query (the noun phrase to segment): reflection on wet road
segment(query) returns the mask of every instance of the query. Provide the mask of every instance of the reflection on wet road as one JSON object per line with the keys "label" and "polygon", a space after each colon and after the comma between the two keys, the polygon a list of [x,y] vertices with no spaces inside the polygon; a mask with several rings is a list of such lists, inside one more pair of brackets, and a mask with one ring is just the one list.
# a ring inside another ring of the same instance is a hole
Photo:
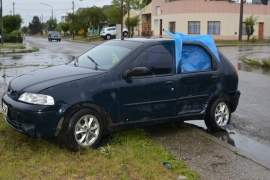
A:
{"label": "reflection on wet road", "polygon": [[72,56],[62,54],[42,49],[42,50],[39,51],[34,53],[18,54],[9,54],[1,55],[0,57],[0,61],[2,65],[2,68],[0,68],[0,97],[2,97],[4,91],[9,81],[15,77],[28,72],[33,71],[37,69],[45,68],[51,66],[63,64],[70,62],[74,57]]}
{"label": "reflection on wet road", "polygon": [[248,58],[246,59],[260,60],[264,58],[266,58],[270,59],[270,46],[264,46],[260,45],[262,46],[230,46],[232,47],[224,46],[217,47],[222,53],[226,55],[226,56],[233,64],[239,70],[247,71],[249,72],[253,72],[257,73],[270,75],[270,68],[263,68],[252,66],[247,65],[247,64],[240,61],[239,60],[240,57],[246,56]]}

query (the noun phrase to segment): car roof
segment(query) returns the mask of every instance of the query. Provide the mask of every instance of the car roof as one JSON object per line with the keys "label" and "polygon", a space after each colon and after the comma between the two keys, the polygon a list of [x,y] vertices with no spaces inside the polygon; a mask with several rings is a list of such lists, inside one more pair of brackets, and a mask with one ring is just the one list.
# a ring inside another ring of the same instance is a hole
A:
{"label": "car roof", "polygon": [[121,39],[115,39],[115,41],[128,41],[143,42],[154,42],[169,41],[174,41],[174,39],[164,38],[125,38]]}

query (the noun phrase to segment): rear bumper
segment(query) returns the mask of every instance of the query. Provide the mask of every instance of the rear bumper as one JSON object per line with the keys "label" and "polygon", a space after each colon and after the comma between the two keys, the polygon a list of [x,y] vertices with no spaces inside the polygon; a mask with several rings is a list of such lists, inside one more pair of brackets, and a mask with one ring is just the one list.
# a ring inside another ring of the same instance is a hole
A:
{"label": "rear bumper", "polygon": [[238,105],[241,93],[238,89],[237,91],[234,92],[234,94],[232,94],[231,111],[233,113],[235,111]]}

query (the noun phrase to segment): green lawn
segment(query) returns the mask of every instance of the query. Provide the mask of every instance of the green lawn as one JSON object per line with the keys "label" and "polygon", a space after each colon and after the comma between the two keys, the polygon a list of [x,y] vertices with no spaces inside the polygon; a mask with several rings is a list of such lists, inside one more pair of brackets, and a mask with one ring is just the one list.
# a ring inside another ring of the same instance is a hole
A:
{"label": "green lawn", "polygon": [[[4,120],[3,114],[0,114],[0,179],[107,179],[121,179],[125,180],[140,179],[177,179],[178,175],[183,175],[190,179],[199,179],[199,175],[195,172],[191,171],[186,165],[178,161],[175,156],[166,152],[163,147],[152,142],[144,131],[139,129],[113,134],[114,138],[109,144],[98,149],[88,149],[75,153],[68,150],[60,139],[48,140],[43,139],[31,138],[15,131],[8,126]],[[164,161],[172,163],[173,170],[166,169],[162,164]]]}

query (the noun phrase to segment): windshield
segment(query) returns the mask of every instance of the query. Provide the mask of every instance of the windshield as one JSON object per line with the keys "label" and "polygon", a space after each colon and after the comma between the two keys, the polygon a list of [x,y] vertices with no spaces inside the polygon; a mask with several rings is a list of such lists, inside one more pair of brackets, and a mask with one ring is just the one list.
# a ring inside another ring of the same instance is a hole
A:
{"label": "windshield", "polygon": [[109,41],[93,48],[88,51],[75,59],[75,60],[70,63],[70,65],[98,70],[109,70],[120,62],[132,52],[136,49],[142,44],[140,43],[136,42],[120,41],[116,41]]}

